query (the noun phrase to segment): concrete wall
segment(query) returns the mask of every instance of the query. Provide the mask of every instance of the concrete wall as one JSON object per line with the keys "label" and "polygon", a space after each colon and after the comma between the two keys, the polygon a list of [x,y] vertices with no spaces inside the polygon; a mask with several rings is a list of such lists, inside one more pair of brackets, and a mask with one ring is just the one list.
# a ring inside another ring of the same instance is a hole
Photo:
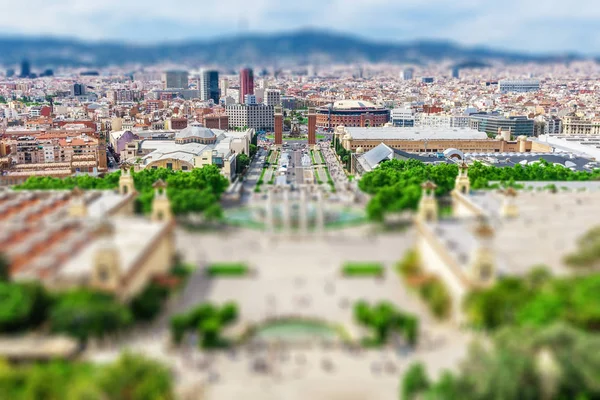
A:
{"label": "concrete wall", "polygon": [[468,291],[468,285],[456,274],[455,269],[459,268],[446,252],[444,246],[437,241],[426,225],[419,223],[415,223],[418,225],[416,246],[417,250],[423,270],[440,278],[448,290],[452,298],[451,312],[450,317],[451,321],[457,324],[461,323],[465,320],[462,310],[462,303]]}

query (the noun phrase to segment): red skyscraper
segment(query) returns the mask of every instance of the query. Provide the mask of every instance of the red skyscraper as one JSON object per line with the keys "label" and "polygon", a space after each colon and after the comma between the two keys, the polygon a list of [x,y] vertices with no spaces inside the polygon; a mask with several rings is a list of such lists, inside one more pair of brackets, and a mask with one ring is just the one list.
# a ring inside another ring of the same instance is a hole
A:
{"label": "red skyscraper", "polygon": [[250,94],[254,94],[254,83],[253,70],[250,68],[245,68],[240,70],[240,103],[243,104],[245,99],[245,95]]}

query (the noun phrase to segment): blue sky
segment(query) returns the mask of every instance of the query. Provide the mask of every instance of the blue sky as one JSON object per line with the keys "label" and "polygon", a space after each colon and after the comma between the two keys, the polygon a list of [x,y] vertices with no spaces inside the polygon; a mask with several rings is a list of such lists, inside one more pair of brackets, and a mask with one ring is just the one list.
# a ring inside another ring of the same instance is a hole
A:
{"label": "blue sky", "polygon": [[597,33],[600,22],[600,7],[597,0],[580,0],[576,3],[560,0],[306,0],[290,2],[283,0],[180,0],[171,2],[162,0],[22,0],[8,2],[0,7],[0,33],[35,35],[67,36],[93,40],[122,40],[145,43],[238,34],[245,32],[269,32],[288,31],[307,27],[334,30],[372,39],[395,41],[422,39],[445,39],[468,45],[484,45],[496,48],[541,52],[577,51],[588,54],[600,54],[600,37]]}

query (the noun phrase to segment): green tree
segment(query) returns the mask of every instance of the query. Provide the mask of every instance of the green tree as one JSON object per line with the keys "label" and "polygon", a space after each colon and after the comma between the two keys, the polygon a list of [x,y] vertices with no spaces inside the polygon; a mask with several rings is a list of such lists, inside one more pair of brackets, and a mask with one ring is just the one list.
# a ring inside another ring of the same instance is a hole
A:
{"label": "green tree", "polygon": [[117,362],[107,367],[102,371],[102,375],[99,378],[99,386],[109,399],[118,400],[170,400],[175,399],[171,377],[169,371],[161,365],[155,362],[141,356],[126,353],[121,356]]}
{"label": "green tree", "polygon": [[428,389],[430,385],[428,376],[424,367],[421,363],[416,363],[411,365],[403,377],[401,383],[401,399],[406,400],[416,399],[417,397]]}
{"label": "green tree", "polygon": [[133,318],[129,309],[115,300],[112,296],[84,289],[78,289],[59,296],[50,313],[50,324],[53,331],[67,334],[84,341],[91,337],[101,337],[107,334],[119,331],[129,327],[132,322]]}
{"label": "green tree", "polygon": [[236,167],[237,173],[240,173],[244,171],[250,164],[250,159],[246,154],[242,153],[241,153],[236,156]]}
{"label": "green tree", "polygon": [[15,332],[37,327],[40,324],[45,320],[50,301],[49,297],[43,287],[38,283],[18,283],[0,282],[0,332]]}
{"label": "green tree", "polygon": [[150,283],[146,288],[130,301],[129,307],[131,311],[133,318],[140,321],[151,321],[157,316],[164,302],[168,295],[168,291],[166,288],[154,283]]}

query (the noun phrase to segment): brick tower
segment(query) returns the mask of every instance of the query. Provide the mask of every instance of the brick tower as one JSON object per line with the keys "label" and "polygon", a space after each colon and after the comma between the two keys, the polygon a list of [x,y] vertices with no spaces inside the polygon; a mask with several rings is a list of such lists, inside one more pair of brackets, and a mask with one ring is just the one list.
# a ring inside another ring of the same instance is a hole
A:
{"label": "brick tower", "polygon": [[308,142],[309,146],[312,145],[316,144],[316,115],[315,108],[311,106],[308,110]]}
{"label": "brick tower", "polygon": [[283,130],[283,114],[282,107],[275,107],[274,110],[274,125],[275,145],[282,145],[283,141],[283,136],[282,138]]}

